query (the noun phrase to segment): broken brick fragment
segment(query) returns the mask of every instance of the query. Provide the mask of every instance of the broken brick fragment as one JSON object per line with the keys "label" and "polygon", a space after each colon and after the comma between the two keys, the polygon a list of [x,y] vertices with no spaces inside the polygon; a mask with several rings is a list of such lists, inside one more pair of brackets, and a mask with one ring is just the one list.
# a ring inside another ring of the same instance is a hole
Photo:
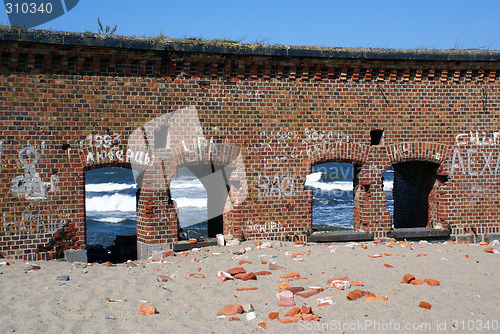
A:
{"label": "broken brick fragment", "polygon": [[231,305],[227,305],[222,308],[217,314],[217,316],[224,315],[229,316],[237,314],[242,314],[244,311],[242,305],[232,304]]}
{"label": "broken brick fragment", "polygon": [[284,289],[290,291],[294,294],[297,294],[299,292],[304,291],[304,288],[302,287],[288,287]]}
{"label": "broken brick fragment", "polygon": [[268,328],[267,327],[266,323],[265,322],[261,322],[257,324],[259,325],[257,326],[259,326],[264,329]]}
{"label": "broken brick fragment", "polygon": [[332,297],[324,297],[322,298],[318,298],[317,297],[316,302],[318,302],[318,307],[326,306],[334,304],[332,303],[334,302]]}
{"label": "broken brick fragment", "polygon": [[363,282],[359,281],[350,281],[350,284],[353,286],[364,286]]}
{"label": "broken brick fragment", "polygon": [[228,321],[240,321],[242,320],[238,317],[233,316],[229,318]]}
{"label": "broken brick fragment", "polygon": [[242,267],[238,267],[234,268],[231,268],[227,270],[227,273],[233,276],[237,274],[247,273],[246,272],[246,270]]}
{"label": "broken brick fragment", "polygon": [[279,318],[279,312],[270,312],[268,316],[270,320],[274,320]]}
{"label": "broken brick fragment", "polygon": [[160,274],[157,276],[157,280],[160,281],[166,282],[170,280],[171,278],[168,276],[161,274]]}
{"label": "broken brick fragment", "polygon": [[245,260],[240,260],[239,263],[239,265],[247,264],[251,264],[253,262]]}
{"label": "broken brick fragment", "polygon": [[387,301],[388,299],[388,297],[386,296],[380,296],[370,297],[370,296],[365,298],[365,302],[371,302],[369,301],[380,300]]}
{"label": "broken brick fragment", "polygon": [[246,287],[244,288],[238,288],[235,290],[240,291],[245,291],[258,290],[258,287]]}
{"label": "broken brick fragment", "polygon": [[301,311],[302,310],[298,307],[294,307],[288,311],[285,315],[285,317],[294,316],[300,313]]}
{"label": "broken brick fragment", "polygon": [[366,297],[376,297],[376,295],[369,291],[361,291],[363,296]]}
{"label": "broken brick fragment", "polygon": [[286,291],[279,292],[278,295],[280,301],[279,306],[286,307],[291,307],[295,306],[294,297],[293,293],[291,291],[285,290]]}
{"label": "broken brick fragment", "polygon": [[410,284],[415,285],[420,285],[424,283],[424,280],[422,279],[415,279],[413,280],[412,281],[411,279]]}
{"label": "broken brick fragment", "polygon": [[300,277],[300,274],[297,272],[290,272],[286,274],[280,276],[280,278],[296,278]]}
{"label": "broken brick fragment", "polygon": [[287,268],[285,268],[280,266],[272,263],[269,264],[269,269],[272,270],[279,270],[283,269],[283,270]]}
{"label": "broken brick fragment", "polygon": [[424,282],[431,286],[439,286],[440,284],[440,282],[438,280],[434,279],[425,279]]}
{"label": "broken brick fragment", "polygon": [[147,316],[156,314],[157,313],[157,309],[152,305],[145,304],[141,304],[139,309],[138,314]]}
{"label": "broken brick fragment", "polygon": [[279,321],[284,324],[289,323],[293,323],[298,322],[303,319],[300,318],[302,317],[295,315],[297,316],[289,317],[281,317],[280,316]]}
{"label": "broken brick fragment", "polygon": [[493,247],[487,247],[489,248],[485,248],[484,251],[484,252],[491,253],[499,253],[500,251]]}
{"label": "broken brick fragment", "polygon": [[352,290],[354,291],[350,291],[347,296],[347,299],[353,301],[358,299],[362,297],[363,295],[362,291],[358,290]]}
{"label": "broken brick fragment", "polygon": [[245,281],[252,279],[256,279],[256,275],[252,272],[248,273],[238,274],[234,275],[235,278]]}
{"label": "broken brick fragment", "polygon": [[377,258],[382,257],[382,254],[375,254],[373,255],[368,255],[368,257],[373,258]]}
{"label": "broken brick fragment", "polygon": [[431,310],[429,309],[431,309],[431,305],[429,303],[422,301],[419,303],[419,307],[427,309]]}
{"label": "broken brick fragment", "polygon": [[415,279],[415,276],[410,274],[405,274],[407,275],[404,275],[402,280],[401,283],[405,283],[407,284],[411,282],[411,281]]}
{"label": "broken brick fragment", "polygon": [[220,271],[219,271],[217,275],[218,278],[223,281],[223,282],[228,280],[232,280],[234,279],[233,276],[226,272]]}
{"label": "broken brick fragment", "polygon": [[297,292],[296,295],[297,295],[304,298],[308,298],[319,293],[321,291],[317,290],[306,290],[308,291]]}
{"label": "broken brick fragment", "polygon": [[313,314],[312,309],[310,306],[302,305],[300,313],[303,314]]}
{"label": "broken brick fragment", "polygon": [[269,271],[261,271],[253,273],[257,276],[271,275],[272,273]]}
{"label": "broken brick fragment", "polygon": [[385,267],[389,268],[393,268],[393,266],[389,264],[384,264]]}

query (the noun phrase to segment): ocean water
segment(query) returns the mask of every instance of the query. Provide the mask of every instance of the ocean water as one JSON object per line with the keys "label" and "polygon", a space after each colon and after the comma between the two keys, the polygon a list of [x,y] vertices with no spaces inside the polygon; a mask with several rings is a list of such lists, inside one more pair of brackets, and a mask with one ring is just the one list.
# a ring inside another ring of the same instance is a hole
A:
{"label": "ocean water", "polygon": [[[136,195],[137,189],[131,169],[110,167],[86,171],[86,204],[87,244],[99,244],[106,247],[112,245],[117,235],[136,235]],[[353,184],[352,179],[353,165],[344,163],[326,163],[321,165],[314,166],[312,172],[307,178],[305,186],[313,191],[313,224],[352,229],[353,225]],[[186,230],[191,226],[195,225],[198,232],[202,233],[206,231],[207,211],[207,196],[204,186],[191,172],[184,168],[178,170],[178,178],[171,180],[171,195],[178,205],[180,226]],[[391,169],[384,174],[384,190],[387,195],[387,208],[392,215],[392,193],[393,173]]]}
{"label": "ocean water", "polygon": [[[87,233],[87,244],[99,244],[106,247],[112,245],[117,235],[136,235],[136,199],[137,187],[131,170],[126,168],[110,167],[86,171],[86,211]],[[171,196],[177,202],[179,221],[182,228],[207,221],[207,197],[205,189],[201,182],[185,168],[178,170],[178,178],[171,180]],[[206,229],[206,224],[200,229]],[[201,226],[197,226],[198,231]]]}
{"label": "ocean water", "polygon": [[[324,164],[313,166],[312,173],[307,176],[305,188],[313,190],[312,212],[313,210],[313,225],[322,225],[338,227],[349,229],[353,229],[353,173],[354,169],[352,164],[346,163],[324,163]],[[393,183],[393,169],[383,172],[384,181],[383,182],[384,188],[387,198],[387,208],[392,216],[393,210],[393,199],[392,195]]]}

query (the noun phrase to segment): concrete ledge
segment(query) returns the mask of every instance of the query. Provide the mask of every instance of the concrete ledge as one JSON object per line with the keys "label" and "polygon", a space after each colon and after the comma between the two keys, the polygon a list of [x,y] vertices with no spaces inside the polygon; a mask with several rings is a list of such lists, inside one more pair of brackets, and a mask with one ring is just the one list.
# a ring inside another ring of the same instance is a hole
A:
{"label": "concrete ledge", "polygon": [[176,252],[190,250],[194,248],[198,248],[212,246],[217,246],[217,241],[214,239],[206,239],[206,240],[195,243],[190,243],[187,241],[182,241],[174,243],[173,244],[173,250]]}
{"label": "concrete ledge", "polygon": [[68,262],[78,262],[87,263],[88,260],[87,255],[87,250],[85,249],[78,250],[70,249],[64,251],[65,259]]}
{"label": "concrete ledge", "polygon": [[476,239],[476,236],[472,234],[462,234],[464,235],[459,235],[451,236],[451,240],[459,242],[466,242],[473,243],[477,243],[481,241],[481,237],[477,237]]}
{"label": "concrete ledge", "polygon": [[470,61],[483,62],[500,61],[500,51],[486,51],[474,49],[465,50],[407,49],[346,48],[340,47],[297,46],[230,43],[181,39],[163,38],[134,37],[130,36],[103,35],[91,33],[64,32],[0,27],[0,40],[31,43],[53,44],[102,48],[116,48],[142,50],[172,52],[200,53],[211,54],[257,56],[308,58],[337,59],[361,59],[384,60],[413,61]]}
{"label": "concrete ledge", "polygon": [[148,244],[138,241],[137,244],[137,258],[138,260],[145,259],[149,258],[152,255],[153,251],[160,251],[167,250],[171,248],[172,243],[164,243]]}
{"label": "concrete ledge", "polygon": [[358,241],[368,241],[373,240],[374,234],[370,233],[355,231],[332,231],[332,232],[313,234],[308,237],[308,242],[337,242]]}
{"label": "concrete ledge", "polygon": [[500,240],[500,234],[484,234],[483,236],[483,240],[481,241],[490,242],[494,240]]}
{"label": "concrete ledge", "polygon": [[450,230],[446,229],[419,228],[401,228],[399,229],[395,229],[387,233],[387,237],[393,238],[397,240],[401,240],[406,239],[408,240],[413,239],[432,239],[436,238],[447,239],[450,237]]}

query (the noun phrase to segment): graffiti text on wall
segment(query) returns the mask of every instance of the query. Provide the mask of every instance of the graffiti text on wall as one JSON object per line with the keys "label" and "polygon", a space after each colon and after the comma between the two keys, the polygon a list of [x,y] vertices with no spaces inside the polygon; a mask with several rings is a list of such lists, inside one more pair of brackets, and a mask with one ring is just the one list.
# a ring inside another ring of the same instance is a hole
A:
{"label": "graffiti text on wall", "polygon": [[500,145],[500,132],[493,132],[489,133],[482,131],[483,132],[474,131],[469,131],[469,133],[465,133],[457,135],[455,139],[456,145],[460,146],[465,145]]}
{"label": "graffiti text on wall", "polygon": [[258,187],[258,198],[272,197],[280,198],[288,196],[293,196],[295,191],[295,181],[293,177],[288,173],[278,173],[278,172],[271,175],[267,175],[259,174],[257,182],[258,182],[257,189]]}
{"label": "graffiti text on wall", "polygon": [[89,134],[84,141],[80,141],[79,145],[81,150],[87,148],[86,162],[88,165],[95,164],[112,162],[127,163],[133,163],[146,166],[153,166],[154,154],[151,153],[149,148],[135,150],[132,148],[120,148],[121,140],[121,135],[115,133],[102,135],[96,134]]}
{"label": "graffiti text on wall", "polygon": [[230,147],[230,145],[216,143],[211,137],[209,141],[204,137],[193,137],[189,143],[184,140],[181,141],[182,145],[181,155],[182,159],[186,162],[202,161],[207,160],[215,160],[219,153],[223,148],[225,146]]}
{"label": "graffiti text on wall", "polygon": [[19,162],[24,166],[24,174],[15,177],[11,183],[11,189],[15,196],[30,199],[38,200],[46,198],[46,190],[49,186],[49,192],[54,192],[58,190],[58,183],[59,181],[56,175],[51,176],[50,182],[43,182],[39,174],[35,168],[39,160],[39,155],[37,150],[30,145],[19,151]]}
{"label": "graffiti text on wall", "polygon": [[265,224],[259,223],[255,223],[251,221],[247,221],[244,226],[245,231],[248,233],[274,233],[278,232],[283,231],[283,227],[282,226],[279,222],[274,222],[274,221],[263,223]]}
{"label": "graffiti text on wall", "polygon": [[[300,156],[297,143],[301,140],[302,136],[298,133],[293,131],[264,131],[259,133],[261,141],[261,148],[273,152],[279,152],[279,155],[268,157],[262,159],[262,165],[265,172],[259,174],[256,180],[259,198],[273,197],[282,198],[288,196],[293,196],[298,185],[292,174],[288,171],[277,170],[276,167],[282,165],[284,160],[296,158]],[[329,154],[338,142],[349,142],[349,136],[337,131],[322,131],[306,128],[302,142],[305,146],[306,152],[309,158],[318,155]]]}
{"label": "graffiti text on wall", "polygon": [[500,169],[500,154],[494,151],[471,148],[463,149],[455,148],[453,153],[450,171],[450,176],[454,176],[457,172],[461,172],[464,175],[473,176],[490,174],[495,176],[499,175]]}
{"label": "graffiti text on wall", "polygon": [[20,236],[22,235],[43,233],[52,234],[56,232],[67,224],[66,218],[55,217],[48,215],[24,213],[20,216],[9,217],[4,213],[0,220],[2,224],[0,224],[0,233],[4,235]]}
{"label": "graffiti text on wall", "polygon": [[313,156],[328,154],[334,150],[334,145],[337,143],[345,143],[350,141],[350,137],[347,135],[337,131],[318,131],[313,129],[305,128],[305,138],[303,142],[306,147],[306,151],[309,158]]}

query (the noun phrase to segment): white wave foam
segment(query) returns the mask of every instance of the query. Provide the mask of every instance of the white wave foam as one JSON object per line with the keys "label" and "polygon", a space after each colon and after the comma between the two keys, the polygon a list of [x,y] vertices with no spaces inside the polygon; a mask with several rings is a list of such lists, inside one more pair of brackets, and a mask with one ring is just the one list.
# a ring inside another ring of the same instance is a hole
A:
{"label": "white wave foam", "polygon": [[383,184],[383,190],[386,191],[392,191],[393,187],[393,181],[384,181]]}
{"label": "white wave foam", "polygon": [[129,196],[118,194],[114,194],[112,195],[99,196],[88,198],[86,198],[86,211],[109,212],[115,211],[128,212],[136,212],[136,200],[135,196]]}
{"label": "white wave foam", "polygon": [[322,173],[320,172],[314,172],[316,173],[312,173],[306,176],[306,183],[304,184],[308,185],[310,183],[317,182],[321,179]]}
{"label": "white wave foam", "polygon": [[100,222],[104,222],[113,223],[111,224],[119,223],[125,220],[124,218],[120,217],[107,217],[105,218],[93,219]]}
{"label": "white wave foam", "polygon": [[323,182],[313,181],[306,181],[305,186],[311,187],[323,191],[332,191],[336,190],[343,191],[353,191],[353,183],[349,181],[339,181],[327,183]]}
{"label": "white wave foam", "polygon": [[202,183],[197,178],[193,179],[187,179],[183,178],[185,179],[172,179],[170,184],[170,188],[173,189],[177,189],[196,188],[201,190],[205,189]]}
{"label": "white wave foam", "polygon": [[128,184],[108,183],[101,183],[97,184],[87,184],[84,189],[88,192],[114,192],[126,189],[136,188],[136,184]]}
{"label": "white wave foam", "polygon": [[179,208],[186,207],[195,207],[200,208],[207,207],[207,198],[191,198],[182,197],[178,198],[172,198],[176,201],[178,209]]}

